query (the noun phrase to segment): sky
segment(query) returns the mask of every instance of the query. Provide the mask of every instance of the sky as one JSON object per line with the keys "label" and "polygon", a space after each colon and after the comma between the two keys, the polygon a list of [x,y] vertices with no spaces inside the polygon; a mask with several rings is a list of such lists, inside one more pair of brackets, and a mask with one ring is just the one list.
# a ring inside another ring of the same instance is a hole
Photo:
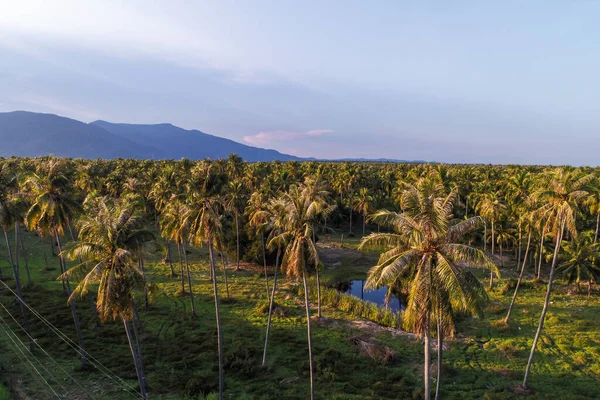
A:
{"label": "sky", "polygon": [[263,0],[241,1],[170,1],[0,0],[0,111],[26,110],[52,113],[88,122],[98,119],[132,123],[168,123],[299,156],[323,158],[385,158],[441,162],[600,165],[600,133],[600,2],[583,0],[474,1],[319,1]]}

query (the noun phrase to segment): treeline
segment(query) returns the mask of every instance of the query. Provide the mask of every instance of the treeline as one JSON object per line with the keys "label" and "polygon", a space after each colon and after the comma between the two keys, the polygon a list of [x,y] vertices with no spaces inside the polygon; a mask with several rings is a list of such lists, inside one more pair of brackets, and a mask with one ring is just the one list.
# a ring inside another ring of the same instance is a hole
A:
{"label": "treeline", "polygon": [[[454,334],[453,315],[462,312],[479,314],[486,297],[485,288],[462,266],[485,267],[490,270],[489,288],[493,287],[495,275],[503,268],[506,252],[514,252],[519,276],[506,324],[528,264],[538,279],[548,278],[548,290],[523,383],[527,388],[527,379],[548,306],[555,274],[559,272],[579,290],[581,282],[587,282],[589,293],[600,272],[597,241],[600,218],[600,170],[596,168],[331,162],[246,163],[234,154],[223,160],[146,161],[127,159],[105,160],[58,159],[53,157],[0,159],[0,223],[3,227],[18,298],[21,288],[17,251],[24,226],[57,243],[64,291],[69,296],[97,288],[97,309],[99,320],[122,319],[131,348],[142,397],[147,398],[133,293],[140,290],[148,299],[143,249],[160,235],[165,239],[173,278],[179,277],[180,293],[189,295],[191,310],[195,315],[193,288],[187,256],[187,246],[207,246],[214,294],[219,350],[219,386],[221,398],[224,387],[223,359],[217,275],[222,273],[225,293],[229,297],[226,268],[218,272],[219,257],[231,257],[238,268],[243,257],[264,265],[266,291],[270,299],[263,363],[267,361],[269,332],[278,271],[303,282],[308,331],[311,399],[314,395],[308,275],[316,277],[317,315],[321,316],[320,260],[316,245],[319,236],[337,230],[349,235],[363,234],[362,246],[385,250],[368,280],[373,287],[386,285],[409,296],[404,327],[425,338],[425,397],[429,396],[428,376],[430,327],[433,323],[440,346],[443,336]],[[84,350],[75,303],[69,302],[79,338],[79,347]],[[267,264],[276,265],[273,282],[268,281]],[[365,237],[367,226],[383,231]],[[22,318],[27,321],[27,309],[21,301]],[[78,266],[67,269],[66,260],[72,260]],[[178,252],[179,265],[173,265],[174,253]],[[12,245],[8,233],[14,229],[15,239]],[[78,286],[70,287],[74,278]]]}

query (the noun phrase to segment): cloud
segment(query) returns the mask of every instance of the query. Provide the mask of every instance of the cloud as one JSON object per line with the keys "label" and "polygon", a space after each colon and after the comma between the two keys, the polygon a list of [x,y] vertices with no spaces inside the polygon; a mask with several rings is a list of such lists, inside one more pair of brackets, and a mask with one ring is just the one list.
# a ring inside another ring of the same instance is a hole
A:
{"label": "cloud", "polygon": [[304,139],[312,137],[323,136],[321,135],[334,133],[336,131],[329,129],[319,129],[303,132],[277,131],[265,132],[259,132],[258,134],[249,136],[244,136],[244,142],[254,145],[268,145],[277,142],[284,142],[292,140]]}

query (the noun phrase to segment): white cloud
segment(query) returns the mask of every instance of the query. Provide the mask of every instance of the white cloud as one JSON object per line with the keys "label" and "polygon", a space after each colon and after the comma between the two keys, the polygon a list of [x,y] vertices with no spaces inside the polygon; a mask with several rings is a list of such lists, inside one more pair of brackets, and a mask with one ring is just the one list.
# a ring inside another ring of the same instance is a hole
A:
{"label": "white cloud", "polygon": [[244,142],[254,145],[268,145],[277,142],[284,142],[292,140],[304,139],[312,137],[323,136],[321,135],[334,133],[336,131],[329,129],[319,129],[303,132],[277,131],[265,132],[259,132],[258,134],[249,136],[244,136]]}

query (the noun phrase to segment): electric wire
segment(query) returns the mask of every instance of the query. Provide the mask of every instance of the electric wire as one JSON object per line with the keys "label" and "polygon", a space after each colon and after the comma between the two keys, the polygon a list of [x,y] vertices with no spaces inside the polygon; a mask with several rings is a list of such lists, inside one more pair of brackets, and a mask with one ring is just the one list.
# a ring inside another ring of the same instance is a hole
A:
{"label": "electric wire", "polygon": [[47,327],[70,347],[74,350],[81,356],[86,357],[95,367],[112,381],[123,386],[126,390],[126,392],[136,397],[141,397],[141,393],[134,388],[113,372],[92,356],[50,322],[37,311],[21,298],[19,297],[17,293],[8,286],[4,281],[0,280],[1,283],[29,310],[31,311],[33,315],[40,319]]}
{"label": "electric wire", "polygon": [[[15,347],[21,354],[24,359],[28,361],[28,362],[41,379],[48,387],[55,396],[59,399],[61,399],[61,397],[44,377],[31,360],[27,357],[26,353],[22,350],[13,337],[6,329],[7,328],[14,334],[10,328],[2,318],[1,328],[4,332],[6,336],[12,341]],[[19,338],[15,335],[18,341],[20,341],[22,345],[26,347]],[[38,361],[39,364],[39,360]]]}
{"label": "electric wire", "polygon": [[[8,314],[12,319],[19,327],[29,338],[47,357],[51,359],[62,372],[69,377],[69,379],[73,381],[76,385],[84,391],[94,400],[96,398],[90,393],[71,375],[66,371],[64,367],[45,350],[27,331],[17,320],[12,313],[8,310],[4,304],[0,300],[0,305]],[[68,390],[65,391],[68,392]]]}

